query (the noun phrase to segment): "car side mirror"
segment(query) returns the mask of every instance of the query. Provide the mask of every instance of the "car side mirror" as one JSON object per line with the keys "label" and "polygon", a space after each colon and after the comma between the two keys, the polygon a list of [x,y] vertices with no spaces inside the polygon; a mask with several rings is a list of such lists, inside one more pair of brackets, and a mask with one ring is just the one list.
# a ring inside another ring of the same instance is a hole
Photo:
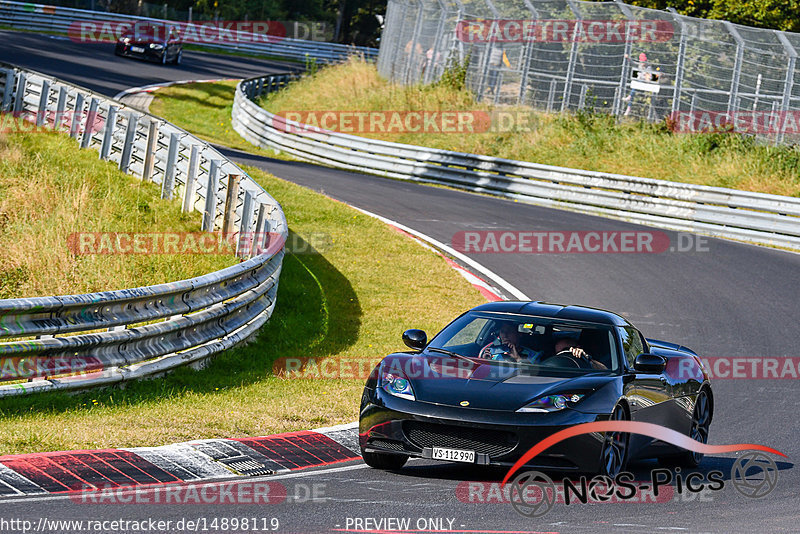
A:
{"label": "car side mirror", "polygon": [[424,349],[427,344],[427,335],[423,330],[415,329],[409,329],[404,332],[402,336],[403,341],[409,348],[420,350]]}
{"label": "car side mirror", "polygon": [[642,353],[637,356],[634,365],[634,370],[646,374],[659,374],[663,372],[666,366],[666,359],[662,356],[650,353]]}

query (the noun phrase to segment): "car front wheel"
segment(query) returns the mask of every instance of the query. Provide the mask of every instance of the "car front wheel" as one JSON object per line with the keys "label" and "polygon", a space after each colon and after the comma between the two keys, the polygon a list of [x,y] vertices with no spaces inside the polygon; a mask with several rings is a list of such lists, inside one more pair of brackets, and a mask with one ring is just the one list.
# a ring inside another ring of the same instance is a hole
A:
{"label": "car front wheel", "polygon": [[[613,478],[621,472],[625,470],[627,464],[628,456],[629,434],[624,432],[607,432],[602,447],[600,474]],[[629,420],[624,406],[616,405],[609,420],[614,421],[622,421]]]}
{"label": "car front wheel", "polygon": [[[706,444],[708,440],[709,430],[711,418],[711,401],[707,392],[705,389],[701,389],[697,395],[693,412],[691,428],[689,434],[692,439],[701,443]],[[679,454],[660,457],[658,462],[665,466],[672,467],[676,466],[693,467],[697,467],[703,457],[702,453],[687,450]]]}

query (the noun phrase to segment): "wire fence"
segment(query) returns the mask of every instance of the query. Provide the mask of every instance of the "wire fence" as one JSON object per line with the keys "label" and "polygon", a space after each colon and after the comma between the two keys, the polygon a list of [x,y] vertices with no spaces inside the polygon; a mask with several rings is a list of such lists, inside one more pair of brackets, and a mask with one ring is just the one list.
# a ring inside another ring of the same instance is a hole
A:
{"label": "wire fence", "polygon": [[574,111],[587,109],[656,122],[669,118],[671,127],[685,131],[729,129],[755,135],[762,141],[776,144],[800,142],[800,73],[797,66],[800,34],[752,28],[721,21],[699,19],[622,3],[564,0],[389,0],[377,66],[382,75],[402,84],[429,83],[439,78],[448,66],[458,62],[467,67],[467,86],[481,99],[500,104],[522,104],[546,111]]}

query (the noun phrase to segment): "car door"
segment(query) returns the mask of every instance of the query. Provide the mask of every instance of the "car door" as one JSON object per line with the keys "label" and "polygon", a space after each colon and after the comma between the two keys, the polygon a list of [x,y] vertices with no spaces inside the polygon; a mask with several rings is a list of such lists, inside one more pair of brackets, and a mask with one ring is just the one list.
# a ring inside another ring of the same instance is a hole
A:
{"label": "car door", "polygon": [[[630,404],[632,420],[662,425],[667,424],[671,419],[671,397],[669,393],[669,385],[665,374],[648,374],[636,372],[634,368],[634,363],[638,355],[647,351],[648,347],[644,338],[638,330],[630,326],[618,327],[622,349],[627,363],[628,371],[627,383],[625,392]],[[635,448],[643,447],[653,439],[634,434],[631,438]]]}
{"label": "car door", "polygon": [[177,28],[171,27],[168,35],[167,44],[168,60],[173,60],[177,55],[179,48],[179,40]]}

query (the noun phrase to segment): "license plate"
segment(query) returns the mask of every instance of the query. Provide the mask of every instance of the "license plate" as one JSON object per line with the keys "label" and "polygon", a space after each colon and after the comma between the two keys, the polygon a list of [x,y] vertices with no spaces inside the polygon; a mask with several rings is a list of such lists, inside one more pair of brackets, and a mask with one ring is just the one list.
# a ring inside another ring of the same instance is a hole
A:
{"label": "license plate", "polygon": [[144,48],[140,47],[133,46],[132,48],[131,46],[131,51],[135,53],[144,53]]}
{"label": "license plate", "polygon": [[469,450],[463,450],[433,447],[432,458],[436,460],[442,460],[459,462],[470,463],[475,463],[475,451]]}

